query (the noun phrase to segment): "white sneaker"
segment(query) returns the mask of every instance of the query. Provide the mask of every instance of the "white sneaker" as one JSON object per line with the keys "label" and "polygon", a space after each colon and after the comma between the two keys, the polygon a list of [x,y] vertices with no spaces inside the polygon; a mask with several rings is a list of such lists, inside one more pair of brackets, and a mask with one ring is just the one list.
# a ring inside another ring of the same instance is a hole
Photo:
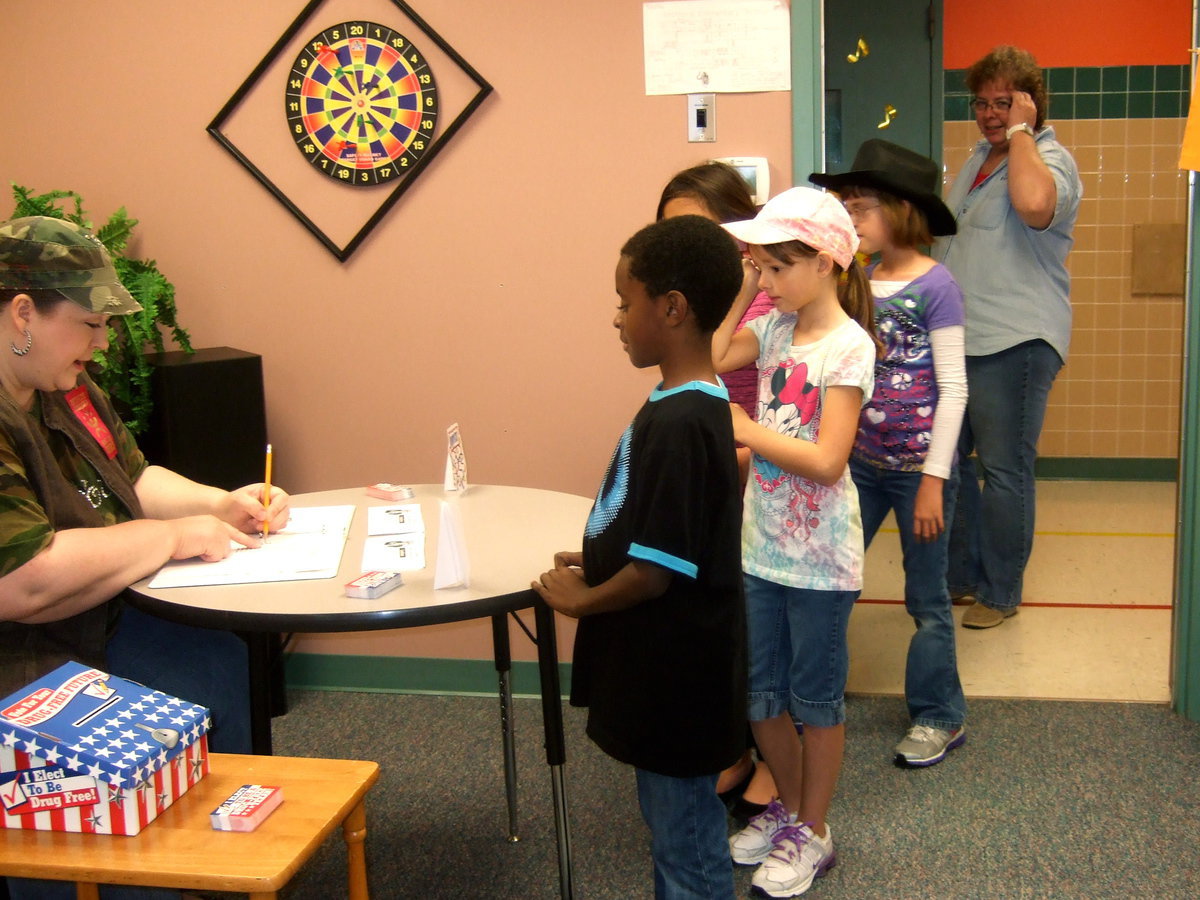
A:
{"label": "white sneaker", "polygon": [[756,865],[766,859],[774,846],[776,834],[786,827],[795,825],[796,819],[795,814],[789,814],[779,800],[775,799],[771,801],[763,812],[752,817],[747,825],[729,839],[731,857],[734,863],[741,865]]}
{"label": "white sneaker", "polygon": [[776,836],[775,845],[752,878],[752,886],[773,898],[790,898],[805,893],[817,877],[821,877],[837,863],[831,832],[828,828],[825,838],[818,838],[808,824],[785,826]]}

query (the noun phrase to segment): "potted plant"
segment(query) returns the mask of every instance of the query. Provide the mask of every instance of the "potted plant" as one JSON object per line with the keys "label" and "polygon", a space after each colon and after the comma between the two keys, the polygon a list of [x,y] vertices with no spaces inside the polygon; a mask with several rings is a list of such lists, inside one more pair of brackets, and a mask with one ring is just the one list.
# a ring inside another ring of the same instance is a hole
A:
{"label": "potted plant", "polygon": [[[28,188],[12,183],[15,205],[11,218],[38,215],[68,220],[92,232],[108,250],[120,280],[142,307],[142,312],[109,318],[109,345],[106,351],[96,353],[91,373],[95,381],[109,394],[129,429],[136,435],[145,431],[152,406],[151,378],[152,368],[146,358],[146,352],[165,350],[163,329],[167,330],[175,344],[186,353],[193,353],[189,333],[177,323],[173,284],[160,272],[154,260],[130,258],[126,253],[132,232],[138,221],[129,217],[123,206],[97,229],[89,220],[80,195],[74,191],[60,190],[36,195]],[[61,201],[67,201],[68,208],[62,208]]]}

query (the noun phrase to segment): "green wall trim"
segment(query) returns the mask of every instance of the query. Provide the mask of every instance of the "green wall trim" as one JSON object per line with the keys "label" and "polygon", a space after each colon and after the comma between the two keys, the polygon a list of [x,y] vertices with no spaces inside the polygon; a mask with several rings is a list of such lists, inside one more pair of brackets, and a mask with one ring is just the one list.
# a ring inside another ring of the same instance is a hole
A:
{"label": "green wall trim", "polygon": [[[1050,99],[1048,117],[1052,122],[1075,119],[1175,118],[1187,116],[1191,83],[1188,64],[1090,67],[1049,67],[1042,70]],[[965,85],[965,70],[945,70],[943,110],[945,121],[975,121],[969,106],[971,96]]]}
{"label": "green wall trim", "polygon": [[[290,653],[285,660],[285,678],[289,688],[309,690],[496,696],[499,678],[492,660],[448,659],[300,653]],[[540,697],[537,662],[512,661],[511,685],[514,696]],[[570,695],[570,663],[559,663],[559,670],[563,696]]]}
{"label": "green wall trim", "polygon": [[1180,462],[1174,458],[1093,458],[1039,457],[1036,462],[1035,470],[1037,478],[1086,480],[1172,482],[1177,480]]}

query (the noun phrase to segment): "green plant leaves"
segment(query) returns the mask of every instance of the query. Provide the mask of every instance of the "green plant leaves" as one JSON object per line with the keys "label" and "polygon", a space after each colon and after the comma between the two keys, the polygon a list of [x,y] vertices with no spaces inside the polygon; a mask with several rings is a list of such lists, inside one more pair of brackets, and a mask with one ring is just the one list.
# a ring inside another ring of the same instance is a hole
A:
{"label": "green plant leaves", "polygon": [[68,220],[92,232],[109,251],[120,280],[143,308],[142,312],[109,318],[109,349],[95,354],[93,378],[112,397],[126,424],[135,435],[145,431],[153,403],[150,380],[152,369],[144,356],[148,352],[165,351],[164,330],[182,351],[193,352],[188,332],[178,323],[173,284],[159,271],[155,260],[126,257],[125,252],[138,221],[130,217],[123,206],[111,214],[107,222],[96,228],[89,222],[80,194],[69,190],[57,190],[35,195],[30,188],[12,183],[14,209],[11,217],[46,216]]}

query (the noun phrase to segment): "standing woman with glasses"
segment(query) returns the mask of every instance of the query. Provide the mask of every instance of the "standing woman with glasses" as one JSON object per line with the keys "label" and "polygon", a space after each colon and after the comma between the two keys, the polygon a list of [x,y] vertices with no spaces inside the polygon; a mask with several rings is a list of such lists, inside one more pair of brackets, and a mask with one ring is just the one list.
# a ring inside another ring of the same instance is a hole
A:
{"label": "standing woman with glasses", "polygon": [[[1067,355],[1071,324],[1067,259],[1082,192],[1076,163],[1045,123],[1047,99],[1042,73],[1031,53],[1011,46],[999,46],[966,70],[966,82],[973,95],[972,107],[982,138],[953,183],[946,202],[957,219],[957,234],[938,240],[933,255],[949,269],[963,290],[966,316],[966,363],[969,397],[960,439],[960,494],[951,539],[948,580],[952,595],[974,598],[962,621],[965,628],[991,628],[1015,614],[1022,599],[1023,574],[1032,548],[1035,506],[1034,464],[1050,388]],[[970,455],[976,452],[984,484],[981,492]]]}

